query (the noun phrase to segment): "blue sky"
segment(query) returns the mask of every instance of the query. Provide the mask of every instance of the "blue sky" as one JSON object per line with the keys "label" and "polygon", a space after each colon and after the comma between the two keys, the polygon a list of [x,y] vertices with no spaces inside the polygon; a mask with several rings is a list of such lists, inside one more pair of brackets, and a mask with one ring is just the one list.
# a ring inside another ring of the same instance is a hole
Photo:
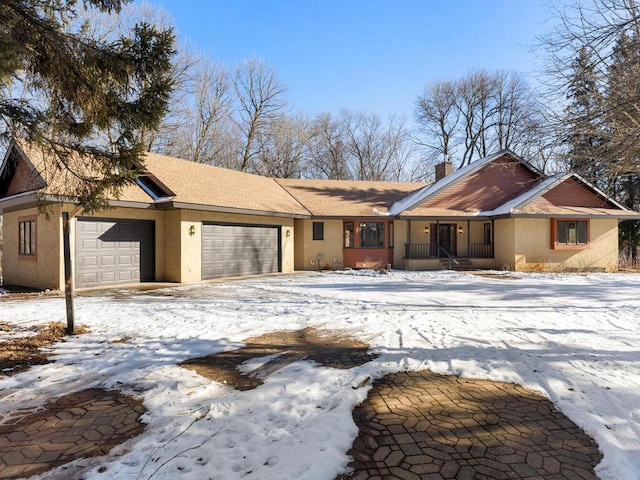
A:
{"label": "blue sky", "polygon": [[343,108],[378,113],[383,116],[394,114],[411,116],[416,98],[428,82],[444,78],[455,79],[474,69],[513,70],[532,75],[532,84],[541,66],[542,53],[531,52],[535,37],[549,30],[551,24],[544,0],[386,0],[245,0],[212,0],[199,2],[184,0],[149,0],[152,5],[164,8],[173,19],[180,35],[212,57],[230,65],[254,54],[274,66],[280,79],[287,85],[287,97],[293,109],[311,113],[336,112]]}

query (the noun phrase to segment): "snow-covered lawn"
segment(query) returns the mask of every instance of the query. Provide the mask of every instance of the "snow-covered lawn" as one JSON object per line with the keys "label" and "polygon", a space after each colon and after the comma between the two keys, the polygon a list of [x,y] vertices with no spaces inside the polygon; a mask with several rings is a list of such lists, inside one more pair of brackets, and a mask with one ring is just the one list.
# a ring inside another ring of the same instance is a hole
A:
{"label": "snow-covered lawn", "polygon": [[[516,382],[544,394],[598,442],[605,456],[595,471],[601,479],[640,479],[640,275],[628,274],[519,274],[513,279],[446,272],[422,273],[394,272],[384,276],[370,272],[340,272],[291,275],[207,285],[202,284],[114,297],[76,297],[77,322],[88,326],[92,331],[55,346],[55,362],[0,381],[0,412],[39,404],[50,398],[90,387],[116,388],[142,398],[149,412],[142,418],[148,427],[142,435],[113,450],[105,459],[79,460],[89,467],[84,479],[157,479],[333,479],[349,463],[346,453],[358,432],[350,414],[354,406],[365,398],[368,388],[356,388],[367,376],[376,379],[392,371],[430,369],[439,373]],[[327,368],[305,361],[295,362],[272,374],[257,389],[241,392],[211,381],[176,365],[182,360],[241,347],[244,338],[274,331],[299,329],[309,326],[330,329],[350,329],[356,338],[369,342],[379,358],[348,371]],[[23,325],[64,319],[64,298],[47,298],[0,302],[0,320]],[[107,470],[98,473],[99,461]]]}

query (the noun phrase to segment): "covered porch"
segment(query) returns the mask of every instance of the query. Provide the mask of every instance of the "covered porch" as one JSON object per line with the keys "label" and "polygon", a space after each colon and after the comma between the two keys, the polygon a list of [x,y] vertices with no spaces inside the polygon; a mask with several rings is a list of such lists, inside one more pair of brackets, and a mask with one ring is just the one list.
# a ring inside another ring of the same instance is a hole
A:
{"label": "covered porch", "polygon": [[494,221],[489,219],[442,218],[444,219],[408,220],[407,225],[407,241],[404,245],[404,268],[410,270],[435,269],[447,268],[451,269],[462,268],[494,268]]}

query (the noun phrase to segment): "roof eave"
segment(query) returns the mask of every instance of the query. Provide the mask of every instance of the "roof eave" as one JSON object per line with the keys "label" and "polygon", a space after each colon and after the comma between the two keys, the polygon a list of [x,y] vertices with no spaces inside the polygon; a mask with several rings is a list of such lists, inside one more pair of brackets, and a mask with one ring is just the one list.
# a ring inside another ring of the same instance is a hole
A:
{"label": "roof eave", "polygon": [[295,213],[270,211],[257,210],[233,207],[221,206],[170,201],[156,204],[158,209],[185,209],[223,213],[244,214],[248,215],[267,216],[288,218],[301,219],[311,218],[311,215]]}
{"label": "roof eave", "polygon": [[23,192],[0,199],[0,215],[6,211],[9,212],[15,210],[34,207],[41,203],[41,197],[36,192],[31,191],[27,192]]}

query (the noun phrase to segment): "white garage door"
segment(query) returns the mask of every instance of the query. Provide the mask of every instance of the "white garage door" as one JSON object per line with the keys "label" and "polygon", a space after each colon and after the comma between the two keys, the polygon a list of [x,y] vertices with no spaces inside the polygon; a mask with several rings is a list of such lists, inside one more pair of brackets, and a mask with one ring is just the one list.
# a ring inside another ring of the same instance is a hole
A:
{"label": "white garage door", "polygon": [[229,225],[219,224],[204,224],[202,228],[202,279],[207,279],[254,274],[273,273],[280,271],[280,250],[279,227],[269,226]]}
{"label": "white garage door", "polygon": [[76,287],[87,287],[141,282],[154,280],[154,222],[150,221],[110,219],[79,218],[76,224],[76,271],[75,275]]}

